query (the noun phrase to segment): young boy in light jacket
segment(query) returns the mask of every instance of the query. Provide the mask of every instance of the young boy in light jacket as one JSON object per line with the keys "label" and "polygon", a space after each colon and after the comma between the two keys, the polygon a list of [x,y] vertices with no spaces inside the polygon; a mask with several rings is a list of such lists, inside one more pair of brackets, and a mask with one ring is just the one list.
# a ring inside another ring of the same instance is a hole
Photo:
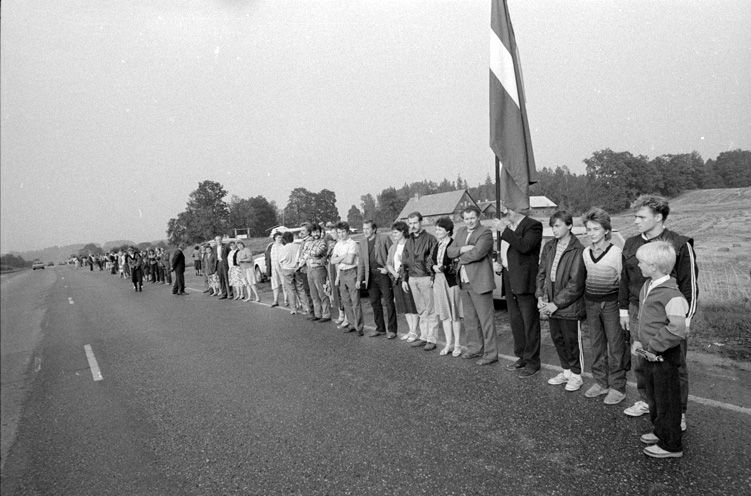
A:
{"label": "young boy in light jacket", "polygon": [[650,417],[655,430],[640,437],[641,441],[649,445],[643,450],[646,455],[656,458],[683,457],[681,424],[681,401],[678,369],[681,361],[680,343],[687,337],[686,317],[688,303],[678,287],[675,279],[669,276],[675,263],[676,255],[673,245],[663,240],[642,245],[636,253],[639,267],[646,280],[640,292],[639,301],[638,330],[631,348],[632,354],[641,356],[646,362],[646,391]]}

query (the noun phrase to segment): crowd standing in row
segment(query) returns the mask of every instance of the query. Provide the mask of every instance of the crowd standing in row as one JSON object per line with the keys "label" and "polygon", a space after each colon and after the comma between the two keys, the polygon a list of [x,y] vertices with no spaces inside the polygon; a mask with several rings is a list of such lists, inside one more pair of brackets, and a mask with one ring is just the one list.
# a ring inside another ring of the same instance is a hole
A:
{"label": "crowd standing in row", "polygon": [[[74,262],[77,268],[88,268],[93,271],[93,266],[98,266],[100,270],[105,270],[124,279],[130,279],[136,292],[142,292],[144,281],[154,284],[161,284],[172,285],[172,292],[176,295],[186,295],[184,278],[185,260],[183,252],[185,245],[181,243],[173,253],[161,247],[151,248],[140,250],[135,247],[130,247],[126,250],[113,251],[100,255],[89,254],[85,257],[77,257]],[[171,274],[175,275],[174,282]]]}
{"label": "crowd standing in row", "polygon": [[[655,429],[641,437],[647,455],[658,458],[682,456],[681,432],[686,430],[688,379],[686,364],[686,336],[697,305],[697,269],[692,241],[663,227],[670,211],[666,199],[648,195],[637,200],[634,220],[640,234],[627,239],[622,250],[611,242],[612,225],[608,212],[594,207],[582,217],[590,243],[586,248],[572,232],[573,217],[565,211],[554,212],[549,221],[554,238],[542,247],[542,223],[522,213],[503,208],[501,218],[490,221],[501,239],[500,250],[495,254],[492,229],[480,222],[480,209],[471,205],[462,212],[463,225],[455,233],[453,221],[446,216],[435,221],[435,236],[424,230],[422,214],[414,212],[391,226],[390,235],[379,233],[374,221],[364,221],[362,240],[353,241],[348,223],[302,224],[298,243],[290,232],[275,232],[264,254],[267,277],[271,280],[272,308],[284,303],[292,314],[300,313],[317,324],[333,321],[341,331],[365,336],[361,299],[369,300],[376,328],[366,336],[397,338],[397,315],[403,315],[409,328],[400,338],[425,351],[436,350],[438,332],[442,330],[445,344],[438,354],[476,360],[477,365],[491,365],[499,360],[493,301],[496,274],[501,274],[517,361],[505,366],[522,380],[536,375],[540,369],[541,319],[549,322],[550,335],[563,371],[547,381],[572,393],[582,388],[584,365],[580,324],[585,318],[589,329],[594,383],[583,393],[586,398],[602,397],[605,405],[619,404],[626,396],[626,373],[633,366],[640,400],[623,412],[633,417],[649,414]],[[224,244],[218,235],[213,241],[195,247],[192,257],[197,275],[204,277],[205,293],[220,299],[260,301],[252,252],[240,241]],[[113,264],[133,281],[135,291],[142,291],[143,276],[153,283],[169,281],[170,272],[176,272],[173,294],[185,294],[183,245],[171,256],[161,248],[141,253],[133,248],[114,257]]]}

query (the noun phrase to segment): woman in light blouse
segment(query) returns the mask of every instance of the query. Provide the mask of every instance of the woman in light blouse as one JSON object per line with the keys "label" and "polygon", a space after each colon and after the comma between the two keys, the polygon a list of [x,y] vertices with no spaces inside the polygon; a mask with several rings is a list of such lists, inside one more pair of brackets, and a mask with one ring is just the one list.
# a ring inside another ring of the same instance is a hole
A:
{"label": "woman in light blouse", "polygon": [[389,249],[387,259],[387,269],[392,279],[395,304],[397,314],[404,314],[409,328],[409,332],[401,337],[402,341],[411,338],[413,342],[418,336],[417,327],[419,322],[419,318],[413,297],[411,293],[403,291],[399,271],[403,254],[404,247],[409,233],[409,229],[406,223],[401,221],[397,221],[392,225],[391,232],[393,243]]}
{"label": "woman in light blouse", "polygon": [[453,222],[447,217],[440,217],[435,224],[435,235],[439,243],[431,254],[435,278],[433,286],[435,312],[442,324],[446,343],[444,348],[440,351],[440,355],[446,355],[451,352],[454,357],[460,356],[462,352],[460,341],[462,322],[462,313],[459,289],[457,282],[457,275],[452,269],[452,259],[447,256],[446,249],[452,242]]}
{"label": "woman in light blouse", "polygon": [[242,281],[247,289],[246,294],[245,302],[251,301],[251,290],[254,296],[254,301],[259,302],[260,298],[257,291],[256,284],[255,269],[254,267],[252,253],[250,248],[246,247],[242,241],[238,241],[237,244],[238,249],[237,254],[237,263],[240,268],[242,276]]}
{"label": "woman in light blouse", "polygon": [[238,250],[235,242],[229,242],[229,251],[227,256],[227,260],[229,268],[228,273],[229,284],[232,288],[234,296],[233,300],[239,300],[243,298],[243,287],[244,285],[242,277],[242,272],[237,262],[237,256]]}

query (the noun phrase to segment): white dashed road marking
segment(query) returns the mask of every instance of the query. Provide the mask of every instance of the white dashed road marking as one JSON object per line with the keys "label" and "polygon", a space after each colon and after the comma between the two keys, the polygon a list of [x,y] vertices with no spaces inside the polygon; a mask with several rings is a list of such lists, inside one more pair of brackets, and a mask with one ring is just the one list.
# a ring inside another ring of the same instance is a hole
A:
{"label": "white dashed road marking", "polygon": [[68,297],[69,304],[71,304],[71,305],[75,303],[73,299],[71,298],[73,297]]}
{"label": "white dashed road marking", "polygon": [[103,378],[91,346],[87,344],[84,347],[86,355],[92,375],[94,381],[99,381],[103,380]]}

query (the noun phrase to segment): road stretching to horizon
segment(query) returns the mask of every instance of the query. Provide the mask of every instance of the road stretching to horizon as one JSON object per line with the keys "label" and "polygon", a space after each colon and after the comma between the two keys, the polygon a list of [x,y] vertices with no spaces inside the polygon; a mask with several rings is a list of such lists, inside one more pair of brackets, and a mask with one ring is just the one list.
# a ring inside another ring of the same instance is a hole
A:
{"label": "road stretching to horizon", "polygon": [[[55,495],[416,494],[749,494],[751,486],[751,414],[692,401],[683,459],[655,460],[643,455],[639,435],[650,430],[649,419],[623,416],[624,404],[613,407],[546,384],[550,370],[521,381],[501,364],[480,368],[471,361],[424,352],[397,340],[363,338],[262,305],[220,301],[197,292],[174,297],[166,286],[146,284],[142,293],[133,292],[129,283],[105,273],[57,267],[43,271],[25,271],[2,278],[3,463],[1,489],[3,495]],[[728,383],[732,395],[748,394],[747,388]],[[710,389],[725,388],[719,378]]]}

